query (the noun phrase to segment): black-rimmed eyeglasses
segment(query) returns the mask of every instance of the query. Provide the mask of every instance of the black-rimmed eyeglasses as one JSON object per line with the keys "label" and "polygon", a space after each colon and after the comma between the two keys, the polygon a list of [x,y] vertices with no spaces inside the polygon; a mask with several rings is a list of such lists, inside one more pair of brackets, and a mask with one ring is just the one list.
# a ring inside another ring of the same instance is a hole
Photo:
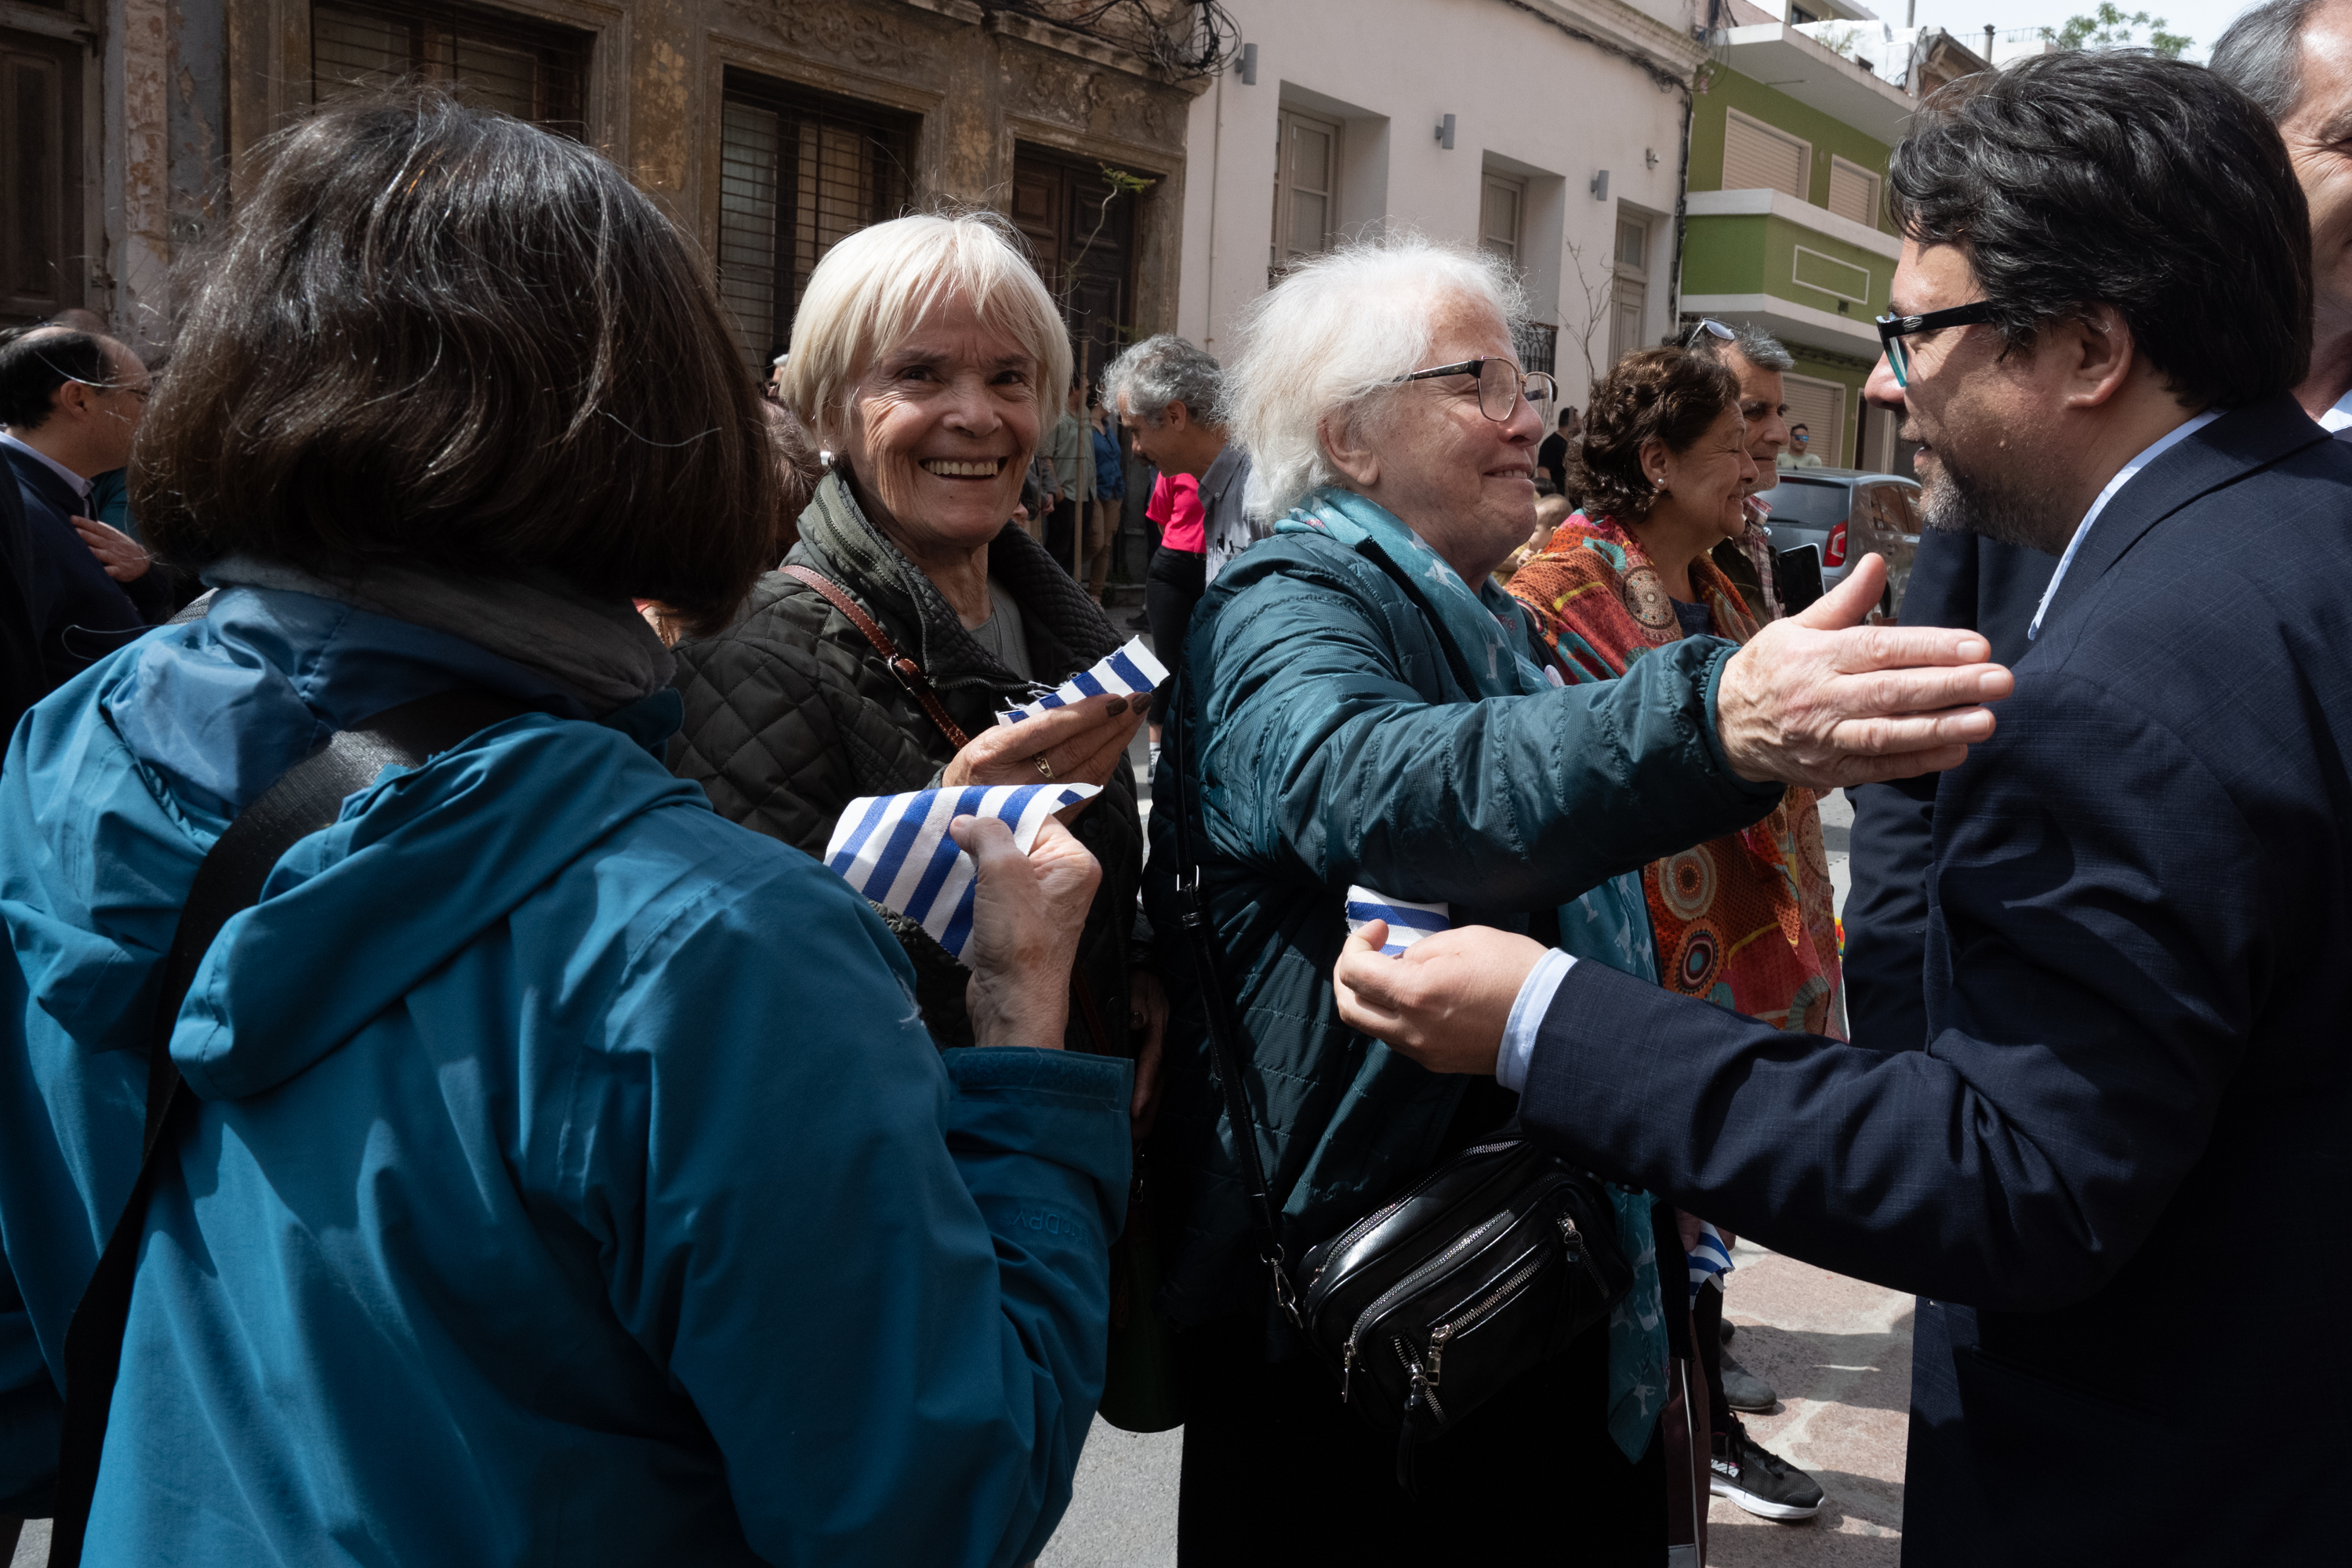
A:
{"label": "black-rimmed eyeglasses", "polygon": [[1903,340],[1909,335],[1951,327],[1981,324],[1994,320],[1994,304],[1987,300],[1918,315],[1899,316],[1889,314],[1874,320],[1888,363],[1899,388],[1908,388],[1909,354]]}
{"label": "black-rimmed eyeglasses", "polygon": [[1522,395],[1536,405],[1549,406],[1557,397],[1557,384],[1547,372],[1522,373],[1515,363],[1500,356],[1481,356],[1463,362],[1416,371],[1396,378],[1398,384],[1456,375],[1475,375],[1481,414],[1496,423],[1510,419]]}

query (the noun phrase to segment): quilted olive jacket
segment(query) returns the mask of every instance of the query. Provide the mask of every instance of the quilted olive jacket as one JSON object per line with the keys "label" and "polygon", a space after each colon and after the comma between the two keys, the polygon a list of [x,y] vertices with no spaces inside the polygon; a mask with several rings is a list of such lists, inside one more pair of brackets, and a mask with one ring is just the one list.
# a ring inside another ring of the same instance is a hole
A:
{"label": "quilted olive jacket", "polygon": [[[857,627],[816,592],[779,572],[761,576],[737,619],[718,637],[679,645],[675,683],[685,700],[686,721],[668,759],[675,773],[700,783],[721,815],[822,858],[835,820],[853,798],[933,787],[956,749],[894,678]],[[786,558],[839,584],[923,669],[950,713],[969,735],[981,732],[1007,704],[1029,698],[1030,689],[971,637],[935,587],[864,515],[838,472],[825,479],[799,521],[800,541]],[[1066,1045],[1129,1056],[1127,985],[1143,844],[1133,777],[1123,766],[1074,826],[1104,871],[1080,945],[1075,983],[1089,992],[1104,1037],[1098,1047],[1083,1001],[1074,994]],[[1040,680],[1058,683],[1114,649],[1120,640],[1080,587],[1020,527],[1008,525],[990,547],[990,575],[1021,605],[1031,660]],[[919,1005],[940,1046],[971,1044],[964,992],[970,973],[914,922],[883,912],[917,969]]]}

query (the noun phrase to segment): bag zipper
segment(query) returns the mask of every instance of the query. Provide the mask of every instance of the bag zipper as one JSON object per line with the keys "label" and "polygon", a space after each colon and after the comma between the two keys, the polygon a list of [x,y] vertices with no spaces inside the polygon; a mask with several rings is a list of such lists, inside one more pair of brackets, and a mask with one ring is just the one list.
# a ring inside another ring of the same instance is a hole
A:
{"label": "bag zipper", "polygon": [[[1324,1245],[1324,1266],[1361,1240],[1421,1194],[1421,1183],[1413,1183],[1402,1196],[1372,1211]],[[1453,1158],[1460,1159],[1467,1154],[1494,1154],[1495,1150],[1506,1150],[1518,1140],[1507,1138],[1499,1142],[1479,1142]],[[1315,1286],[1322,1276],[1322,1269],[1315,1269],[1315,1278],[1307,1281],[1307,1296],[1315,1292]],[[1310,1301],[1307,1311],[1316,1311]]]}
{"label": "bag zipper", "polygon": [[[1335,1258],[1394,1215],[1418,1195],[1421,1184],[1417,1184],[1403,1194],[1350,1226],[1330,1243],[1326,1244],[1326,1258]],[[1516,1141],[1505,1140],[1463,1150],[1454,1158],[1493,1152],[1511,1147]],[[1311,1293],[1322,1272],[1318,1268],[1316,1279],[1309,1280],[1307,1289]]]}
{"label": "bag zipper", "polygon": [[1411,1294],[1470,1248],[1484,1242],[1499,1223],[1506,1229],[1519,1216],[1507,1209],[1492,1215],[1475,1229],[1461,1236],[1436,1255],[1387,1289],[1364,1309],[1351,1327],[1347,1344],[1349,1362],[1358,1352],[1360,1337],[1378,1314],[1400,1297]]}

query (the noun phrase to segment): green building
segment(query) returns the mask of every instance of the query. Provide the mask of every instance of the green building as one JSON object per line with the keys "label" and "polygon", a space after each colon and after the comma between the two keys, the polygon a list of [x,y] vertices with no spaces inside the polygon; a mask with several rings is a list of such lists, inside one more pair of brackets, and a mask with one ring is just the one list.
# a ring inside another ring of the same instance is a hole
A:
{"label": "green building", "polygon": [[1784,22],[1734,26],[1693,112],[1679,309],[1685,321],[1704,317],[1759,326],[1784,342],[1798,363],[1787,378],[1792,419],[1808,425],[1811,452],[1828,465],[1888,468],[1896,461],[1895,417],[1864,406],[1861,388],[1880,353],[1873,318],[1886,311],[1899,242],[1885,215],[1885,186],[1890,149],[1901,138],[1915,101],[1903,90],[1828,46],[1843,42],[1834,19],[1803,30]]}

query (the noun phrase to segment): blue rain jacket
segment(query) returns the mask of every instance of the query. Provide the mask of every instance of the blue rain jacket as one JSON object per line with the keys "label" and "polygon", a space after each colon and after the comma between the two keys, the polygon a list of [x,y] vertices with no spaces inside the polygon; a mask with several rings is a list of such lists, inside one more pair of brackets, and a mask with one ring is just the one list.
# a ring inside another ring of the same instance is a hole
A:
{"label": "blue rain jacket", "polygon": [[[900,944],[845,885],[802,853],[726,823],[653,754],[676,721],[667,691],[600,723],[532,713],[352,797],[338,826],[299,842],[211,949],[171,1043],[199,1103],[149,1215],[86,1561],[104,1564],[1018,1563],[1036,1554],[1058,1521],[1104,1375],[1108,1242],[1125,1210],[1127,1064],[1038,1049],[936,1051],[917,1016]],[[53,1479],[65,1327],[135,1174],[148,1036],[163,954],[200,857],[236,813],[335,728],[460,681],[578,710],[535,675],[456,639],[303,595],[231,590],[203,622],[154,634],[86,671],[26,716],[0,770],[0,903],[12,953],[0,984],[0,1511],[42,1511]]]}

